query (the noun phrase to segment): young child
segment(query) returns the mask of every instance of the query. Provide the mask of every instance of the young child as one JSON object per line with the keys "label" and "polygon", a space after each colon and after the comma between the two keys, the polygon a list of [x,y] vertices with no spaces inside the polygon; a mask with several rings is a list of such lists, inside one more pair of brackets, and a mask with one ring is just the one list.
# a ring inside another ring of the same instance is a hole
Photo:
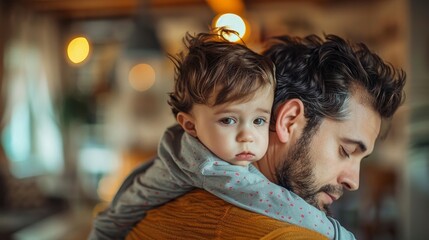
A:
{"label": "young child", "polygon": [[[179,124],[168,129],[162,137],[158,150],[158,156],[147,170],[135,179],[133,183],[112,205],[109,209],[98,216],[94,224],[90,239],[113,239],[124,238],[129,230],[144,217],[147,211],[163,204],[195,188],[202,188],[232,204],[252,211],[314,230],[330,238],[354,239],[353,235],[339,225],[339,223],[307,203],[294,193],[272,183],[251,164],[262,158],[267,150],[270,118],[275,86],[274,67],[269,60],[240,44],[228,42],[222,35],[201,33],[194,37],[188,34],[185,38],[185,43],[188,50],[188,54],[180,53],[174,60],[176,67],[175,89],[170,95],[169,103]],[[310,212],[312,217],[301,217]]]}

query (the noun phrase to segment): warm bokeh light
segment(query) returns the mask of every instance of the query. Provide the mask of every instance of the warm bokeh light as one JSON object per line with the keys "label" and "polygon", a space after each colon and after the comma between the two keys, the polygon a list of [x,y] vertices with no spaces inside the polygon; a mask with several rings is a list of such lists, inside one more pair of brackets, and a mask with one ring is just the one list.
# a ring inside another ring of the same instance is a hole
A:
{"label": "warm bokeh light", "polygon": [[245,35],[246,31],[246,25],[243,19],[239,16],[235,14],[230,13],[226,13],[221,15],[217,18],[215,23],[215,27],[225,27],[232,30],[236,31],[239,35],[239,37],[235,35],[229,35],[223,37],[227,38],[230,42],[235,42],[237,41]]}
{"label": "warm bokeh light", "polygon": [[82,62],[87,58],[89,54],[90,48],[88,40],[84,37],[77,37],[73,39],[72,39],[68,45],[67,50],[67,55],[70,61],[73,63],[77,64]]}
{"label": "warm bokeh light", "polygon": [[211,8],[216,14],[223,13],[241,13],[243,12],[245,8],[243,0],[206,0],[206,1]]}
{"label": "warm bokeh light", "polygon": [[138,64],[136,65],[130,70],[129,75],[129,81],[131,85],[135,90],[140,91],[144,91],[149,89],[154,84],[155,80],[155,72],[153,68],[148,64],[141,63],[143,64]]}

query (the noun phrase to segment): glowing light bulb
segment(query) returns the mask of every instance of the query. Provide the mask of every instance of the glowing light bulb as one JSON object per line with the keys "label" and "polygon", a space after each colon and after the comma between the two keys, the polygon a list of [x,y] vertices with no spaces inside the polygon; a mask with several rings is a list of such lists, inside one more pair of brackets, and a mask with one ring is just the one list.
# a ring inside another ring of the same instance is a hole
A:
{"label": "glowing light bulb", "polygon": [[243,19],[239,16],[235,14],[230,13],[226,13],[219,16],[216,21],[215,26],[216,27],[224,27],[228,29],[233,30],[237,32],[239,36],[238,36],[234,34],[225,35],[224,37],[228,40],[232,42],[236,42],[237,41],[245,35],[246,31],[246,25]]}

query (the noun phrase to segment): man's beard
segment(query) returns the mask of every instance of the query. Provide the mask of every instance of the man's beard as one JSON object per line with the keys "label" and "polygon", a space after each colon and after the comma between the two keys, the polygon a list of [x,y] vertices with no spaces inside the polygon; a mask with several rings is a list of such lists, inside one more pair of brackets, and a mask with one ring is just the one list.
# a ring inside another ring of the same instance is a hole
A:
{"label": "man's beard", "polygon": [[305,200],[305,201],[329,215],[331,215],[331,213],[328,205],[319,206],[317,199],[317,194],[323,192],[341,196],[343,192],[342,187],[329,184],[323,186],[317,189],[315,178],[313,171],[315,159],[311,159],[310,153],[312,138],[318,127],[315,127],[316,129],[305,129],[301,137],[291,149],[288,155],[283,162],[283,166],[277,170],[277,178],[280,185],[295,193]]}

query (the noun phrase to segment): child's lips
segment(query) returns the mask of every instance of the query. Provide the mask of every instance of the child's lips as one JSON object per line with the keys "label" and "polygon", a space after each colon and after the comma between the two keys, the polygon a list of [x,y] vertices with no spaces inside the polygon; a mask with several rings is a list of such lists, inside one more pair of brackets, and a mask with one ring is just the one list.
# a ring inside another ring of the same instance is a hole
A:
{"label": "child's lips", "polygon": [[240,161],[244,161],[253,159],[255,155],[253,153],[249,152],[244,152],[240,153],[236,155],[236,159]]}

